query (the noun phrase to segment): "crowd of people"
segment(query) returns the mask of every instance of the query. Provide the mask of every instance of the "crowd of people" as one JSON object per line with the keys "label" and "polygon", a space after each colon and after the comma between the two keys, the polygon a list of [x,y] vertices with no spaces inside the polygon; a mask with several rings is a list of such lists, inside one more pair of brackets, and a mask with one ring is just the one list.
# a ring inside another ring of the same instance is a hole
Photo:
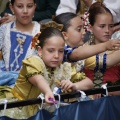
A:
{"label": "crowd of people", "polygon": [[[120,55],[119,57],[120,51],[120,12],[119,14],[120,8],[118,7],[115,13],[112,1],[108,2],[107,0],[95,2],[94,0],[83,0],[82,2],[77,0],[70,0],[69,2],[60,0],[20,0],[11,0],[9,1],[5,10],[1,15],[0,24],[0,49],[1,53],[0,62],[0,99],[16,100],[24,100],[28,99],[37,98],[42,92],[44,95],[46,103],[51,104],[55,101],[53,91],[55,87],[60,88],[62,93],[67,93],[79,90],[86,90],[96,88],[100,88],[103,84],[107,83],[108,86],[116,85],[120,85]],[[34,115],[38,110],[38,105],[32,105],[26,107],[18,108],[14,108],[11,110],[6,110],[5,115],[17,119],[23,117],[23,119]],[[87,6],[84,13],[88,16],[83,16],[83,10],[81,10],[83,3]],[[120,95],[120,91],[115,92],[109,92],[109,95]],[[86,33],[87,33],[89,29],[89,34],[87,42],[84,41]],[[102,97],[98,94],[93,96],[93,100]],[[120,0],[116,0],[115,4],[118,5]],[[84,24],[88,28],[86,30]],[[50,101],[51,98],[54,101]],[[57,83],[58,80],[60,84]]]}

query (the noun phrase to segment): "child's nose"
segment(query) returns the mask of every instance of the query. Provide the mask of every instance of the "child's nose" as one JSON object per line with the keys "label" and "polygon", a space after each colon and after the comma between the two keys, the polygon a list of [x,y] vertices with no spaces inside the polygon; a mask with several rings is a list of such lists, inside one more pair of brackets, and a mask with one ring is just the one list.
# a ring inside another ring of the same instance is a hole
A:
{"label": "child's nose", "polygon": [[59,55],[58,52],[55,52],[55,56],[57,59]]}
{"label": "child's nose", "polygon": [[24,13],[28,12],[27,11],[27,7],[24,7],[23,10]]}

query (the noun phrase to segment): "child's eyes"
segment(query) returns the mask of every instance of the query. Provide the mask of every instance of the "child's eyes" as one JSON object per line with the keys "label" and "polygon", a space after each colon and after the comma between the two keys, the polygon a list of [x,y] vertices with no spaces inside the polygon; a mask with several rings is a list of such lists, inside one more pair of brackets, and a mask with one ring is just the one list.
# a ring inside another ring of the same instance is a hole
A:
{"label": "child's eyes", "polygon": [[63,53],[65,51],[63,50],[59,50],[60,53]]}
{"label": "child's eyes", "polygon": [[104,26],[100,26],[100,28],[104,28]]}
{"label": "child's eyes", "polygon": [[32,8],[33,6],[34,5],[29,5],[28,8]]}
{"label": "child's eyes", "polygon": [[[53,52],[56,50],[48,50],[48,52],[52,53]],[[65,50],[60,50],[57,52],[63,53],[64,51]]]}
{"label": "child's eyes", "polygon": [[[23,8],[25,6],[20,5],[16,6],[19,8]],[[34,6],[32,5],[28,5],[27,8],[32,8]]]}
{"label": "child's eyes", "polygon": [[114,26],[115,25],[110,25],[110,28],[113,28]]}
{"label": "child's eyes", "polygon": [[24,6],[17,6],[18,8],[22,8]]}
{"label": "child's eyes", "polygon": [[[104,28],[106,26],[103,25],[101,26],[100,27],[100,28]],[[108,26],[111,28],[113,28],[113,25]]]}
{"label": "child's eyes", "polygon": [[52,53],[54,50],[48,50],[48,52]]}
{"label": "child's eyes", "polygon": [[77,30],[79,33],[82,29],[83,28],[78,28]]}

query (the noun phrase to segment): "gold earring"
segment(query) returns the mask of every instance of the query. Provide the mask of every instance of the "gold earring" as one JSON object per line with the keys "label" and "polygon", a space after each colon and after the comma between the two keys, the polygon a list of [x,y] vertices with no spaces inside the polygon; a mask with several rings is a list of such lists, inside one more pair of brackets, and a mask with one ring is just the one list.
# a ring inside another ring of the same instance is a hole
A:
{"label": "gold earring", "polygon": [[87,42],[91,45],[93,42],[94,44],[94,34],[92,32],[89,36],[89,41]]}

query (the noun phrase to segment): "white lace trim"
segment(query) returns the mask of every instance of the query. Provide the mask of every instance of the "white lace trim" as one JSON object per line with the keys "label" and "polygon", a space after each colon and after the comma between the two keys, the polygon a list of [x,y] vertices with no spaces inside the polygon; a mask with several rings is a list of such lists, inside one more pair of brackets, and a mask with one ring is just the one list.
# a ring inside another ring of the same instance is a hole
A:
{"label": "white lace trim", "polygon": [[[5,33],[3,37],[3,39],[2,37],[0,41],[1,43],[0,44],[2,44],[3,60],[4,59],[6,67],[8,68],[9,67],[9,63],[10,51],[11,46],[10,35],[10,30],[19,32],[21,31],[17,31],[15,27],[15,21],[14,24],[13,29],[11,29],[11,24],[14,22],[9,22],[11,23],[5,24],[6,25],[2,26],[2,30],[0,31],[3,31]],[[32,36],[36,35],[36,33],[40,32],[40,24],[38,22],[34,22],[33,21],[34,25],[33,29],[32,34],[28,33],[23,33],[25,34],[32,35]],[[25,58],[30,57],[32,55],[36,54],[36,52],[35,51],[31,49],[31,45],[30,45],[27,51]]]}
{"label": "white lace trim", "polygon": [[64,63],[59,66],[61,67],[57,67],[54,71],[54,73],[52,77],[52,78],[49,78],[48,73],[48,72],[45,65],[43,61],[40,57],[36,56],[35,57],[39,59],[43,65],[43,70],[44,76],[48,83],[50,84],[51,79],[52,79],[53,83],[51,87],[52,91],[54,88],[55,87],[56,87],[55,81],[57,80],[61,81],[62,80],[70,80],[71,79],[72,71],[71,63],[65,62]]}

